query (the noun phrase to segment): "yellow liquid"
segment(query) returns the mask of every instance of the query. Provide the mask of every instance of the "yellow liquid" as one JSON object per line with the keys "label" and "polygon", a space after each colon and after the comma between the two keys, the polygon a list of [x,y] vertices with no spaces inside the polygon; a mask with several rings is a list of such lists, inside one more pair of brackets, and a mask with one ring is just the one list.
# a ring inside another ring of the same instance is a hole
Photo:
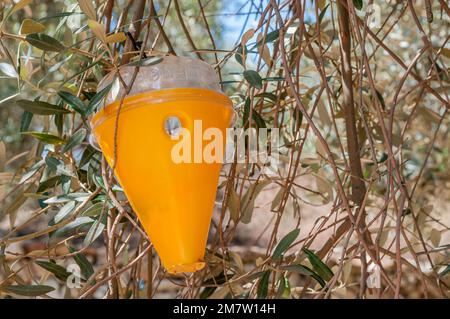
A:
{"label": "yellow liquid", "polygon": [[[225,145],[226,129],[229,125],[232,113],[232,103],[224,94],[205,89],[177,88],[148,92],[128,97],[124,100],[119,118],[117,136],[117,162],[115,168],[115,174],[126,195],[167,270],[172,273],[196,271],[204,267],[203,259],[211,217],[213,210],[221,163],[194,163],[193,146],[192,147],[192,163],[175,163],[171,157],[172,147],[180,141],[170,139],[164,128],[164,121],[171,116],[179,117],[182,127],[190,130],[192,145],[194,140],[194,120],[202,120],[202,129],[217,128],[221,130],[223,137],[223,145]],[[91,120],[94,134],[109,164],[113,168],[114,156],[114,137],[116,117],[119,102],[114,102],[98,112]],[[203,140],[202,147],[209,142]]]}

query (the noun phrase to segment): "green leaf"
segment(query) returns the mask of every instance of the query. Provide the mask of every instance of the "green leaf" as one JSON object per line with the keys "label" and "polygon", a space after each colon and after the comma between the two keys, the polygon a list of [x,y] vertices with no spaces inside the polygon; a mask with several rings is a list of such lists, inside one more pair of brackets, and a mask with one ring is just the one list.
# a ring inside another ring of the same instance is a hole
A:
{"label": "green leaf", "polygon": [[71,176],[65,175],[61,175],[60,177],[61,185],[62,189],[65,194],[68,194],[70,190],[71,182]]}
{"label": "green leaf", "polygon": [[381,104],[383,110],[386,110],[386,106],[385,101],[382,94],[377,90],[376,89],[376,93],[379,100]]}
{"label": "green leaf", "polygon": [[76,203],[73,201],[71,201],[64,205],[55,216],[54,218],[54,222],[57,223],[61,222],[64,219],[72,212],[75,207]]}
{"label": "green leaf", "polygon": [[272,31],[268,33],[267,34],[265,39],[265,43],[273,42],[274,41],[278,39],[279,37],[279,31],[278,29],[273,31]]}
{"label": "green leaf", "polygon": [[59,52],[65,49],[65,46],[62,44],[57,40],[52,37],[45,34],[31,34],[26,36],[25,40],[31,45],[44,51]]}
{"label": "green leaf", "polygon": [[252,114],[252,118],[256,124],[258,128],[265,128],[267,127],[265,122],[261,115],[255,110],[253,110]]}
{"label": "green leaf", "polygon": [[263,44],[272,42],[278,39],[279,37],[279,29],[272,31],[268,33],[267,34],[265,38],[266,39],[262,38],[251,48],[252,50],[258,46]]}
{"label": "green leaf", "polygon": [[263,276],[265,272],[266,271],[260,271],[256,272],[252,274],[247,277],[246,278],[247,282],[250,282]]}
{"label": "green leaf", "polygon": [[363,0],[353,0],[353,3],[356,9],[361,10],[363,7]]}
{"label": "green leaf", "polygon": [[24,111],[21,118],[20,131],[20,132],[24,132],[28,130],[31,123],[31,122],[33,115],[34,114],[28,111]]}
{"label": "green leaf", "polygon": [[55,172],[57,170],[58,166],[64,164],[61,161],[56,158],[51,156],[47,156],[45,159],[45,162],[47,166],[51,171]]}
{"label": "green leaf", "polygon": [[99,176],[100,174],[99,173],[101,169],[101,153],[97,152],[95,152],[91,158],[89,162],[88,168],[87,171],[88,181],[90,185],[95,184],[95,176]]}
{"label": "green leaf", "polygon": [[30,178],[44,165],[44,161],[42,160],[33,165],[27,172],[23,174],[19,182],[19,184],[21,184],[26,181]]}
{"label": "green leaf", "polygon": [[90,160],[95,153],[98,153],[97,150],[90,145],[88,145],[84,151],[82,157],[80,161],[79,166],[81,168],[90,161]]}
{"label": "green leaf", "polygon": [[64,235],[77,228],[88,224],[93,223],[94,220],[88,217],[82,216],[78,217],[75,221],[71,222],[55,231],[51,236],[54,237],[59,237]]}
{"label": "green leaf", "polygon": [[253,87],[258,88],[256,89],[261,89],[263,85],[261,76],[255,71],[253,70],[247,70],[243,72],[243,75],[247,82]]}
{"label": "green leaf", "polygon": [[70,274],[71,273],[67,272],[65,268],[53,262],[36,260],[35,263],[46,270],[54,274],[56,278],[57,278],[65,282],[70,275]]}
{"label": "green leaf", "polygon": [[112,84],[110,84],[97,93],[90,99],[89,104],[85,113],[88,115],[94,112],[99,104],[108,93],[110,91]]}
{"label": "green leaf", "polygon": [[60,176],[54,176],[40,183],[36,192],[39,193],[41,193],[49,188],[54,187],[56,187],[60,182]]}
{"label": "green leaf", "polygon": [[39,101],[19,100],[15,102],[17,103],[16,104],[26,111],[30,112],[34,114],[42,115],[46,115],[61,114],[70,113],[70,111],[60,106],[51,104],[46,102]]}
{"label": "green leaf", "polygon": [[63,133],[64,119],[64,115],[62,114],[56,114],[54,118],[54,122],[57,129],[58,135],[60,135],[60,137]]}
{"label": "green leaf", "polygon": [[303,250],[306,254],[309,260],[313,267],[313,268],[321,278],[326,279],[324,280],[329,281],[334,275],[330,268],[324,263],[320,260],[320,258],[311,251],[306,248],[303,248]]}
{"label": "green leaf", "polygon": [[92,224],[84,240],[84,246],[88,246],[96,240],[102,233],[105,227],[105,225],[100,221],[102,220],[98,219]]}
{"label": "green leaf", "polygon": [[269,82],[278,82],[287,80],[284,78],[286,77],[278,76],[274,76],[270,77],[267,77],[263,79]]}
{"label": "green leaf", "polygon": [[242,124],[243,126],[247,123],[249,118],[250,110],[251,101],[249,97],[247,97],[244,103],[243,120]]}
{"label": "green leaf", "polygon": [[41,132],[23,132],[20,134],[28,135],[33,137],[43,142],[48,144],[52,144],[56,145],[65,144],[66,142],[65,140],[60,138],[60,137],[50,134]]}
{"label": "green leaf", "polygon": [[299,229],[294,229],[294,230],[290,232],[279,242],[272,255],[273,260],[277,260],[281,258],[283,254],[290,246],[295,240],[298,236],[300,231]]}
{"label": "green leaf", "polygon": [[293,265],[283,266],[282,269],[288,271],[294,272],[314,278],[321,286],[322,287],[324,287],[326,283],[325,282],[319,275],[312,270],[306,266],[299,264],[295,264],[297,265]]}
{"label": "green leaf", "polygon": [[201,293],[200,295],[200,299],[206,299],[212,295],[217,288],[218,287],[205,287]]}
{"label": "green leaf", "polygon": [[100,215],[103,210],[103,208],[105,205],[104,203],[100,202],[98,202],[86,209],[82,214],[82,216],[94,217]]}
{"label": "green leaf", "polygon": [[239,45],[237,49],[235,54],[235,58],[238,63],[243,66],[245,66],[245,62],[244,57],[247,53],[247,49],[246,46]]}
{"label": "green leaf", "polygon": [[[79,266],[83,276],[86,280],[90,278],[94,273],[94,269],[92,265],[82,252],[75,254],[73,257],[78,266]],[[69,252],[73,253],[77,251],[73,247],[69,247]]]}
{"label": "green leaf", "polygon": [[76,201],[81,202],[85,200],[89,197],[89,193],[69,193],[71,194],[60,195],[48,198],[45,201],[46,204],[52,204],[65,203],[71,201]]}
{"label": "green leaf", "polygon": [[266,270],[260,280],[257,288],[257,298],[261,299],[265,299],[266,298],[268,293],[268,289],[270,274],[271,274],[270,270]]}
{"label": "green leaf", "polygon": [[[252,118],[255,123],[256,123],[258,129],[259,128],[265,128],[267,127],[265,122],[261,115],[254,109],[252,111]],[[243,121],[243,125],[245,125],[247,123],[250,112],[250,99],[251,98],[247,97],[244,106]]]}
{"label": "green leaf", "polygon": [[62,161],[58,159],[51,156],[46,156],[45,161],[45,162],[47,166],[51,172],[55,172],[57,174],[62,174],[70,176],[72,173],[65,165]]}
{"label": "green leaf", "polygon": [[86,130],[83,128],[81,128],[81,129],[74,133],[69,139],[67,143],[64,147],[62,151],[62,152],[66,152],[73,148],[74,146],[78,145],[85,139],[86,135]]}
{"label": "green leaf", "polygon": [[53,15],[49,15],[44,17],[38,18],[37,21],[46,21],[52,19],[57,19],[66,17],[74,15],[81,15],[84,13],[78,12],[61,12]]}
{"label": "green leaf", "polygon": [[321,21],[322,21],[329,6],[329,4],[327,4],[325,8],[320,12],[319,19],[319,23],[321,23]]}
{"label": "green leaf", "polygon": [[36,296],[43,295],[55,290],[53,287],[45,285],[10,285],[12,286],[0,287],[0,290],[5,291],[3,292],[11,293],[24,296]]}
{"label": "green leaf", "polygon": [[293,134],[296,134],[297,131],[301,126],[303,119],[303,114],[300,110],[296,109],[294,111],[292,123],[291,128]]}
{"label": "green leaf", "polygon": [[290,296],[290,284],[288,278],[282,275],[279,279],[277,285],[278,287],[276,299],[284,298],[289,298]]}
{"label": "green leaf", "polygon": [[76,96],[68,92],[64,91],[60,91],[59,93],[58,91],[58,96],[73,109],[78,113],[85,116],[86,108],[83,102]]}

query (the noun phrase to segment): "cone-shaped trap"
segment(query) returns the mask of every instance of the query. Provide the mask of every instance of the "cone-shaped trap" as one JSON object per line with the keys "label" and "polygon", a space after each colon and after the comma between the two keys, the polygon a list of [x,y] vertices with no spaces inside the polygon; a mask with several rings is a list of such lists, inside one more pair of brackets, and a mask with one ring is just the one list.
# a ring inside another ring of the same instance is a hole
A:
{"label": "cone-shaped trap", "polygon": [[[199,157],[198,150],[201,154],[210,141],[203,139],[203,134],[209,129],[221,133],[214,136],[215,142],[225,145],[226,129],[230,122],[232,112],[231,101],[217,89],[211,89],[211,85],[218,87],[214,72],[206,63],[186,58],[167,57],[159,64],[141,68],[135,83],[141,87],[125,98],[116,122],[121,93],[111,92],[119,97],[109,96],[109,102],[118,99],[97,112],[91,120],[92,131],[110,166],[114,167],[115,151],[117,158],[114,172],[167,270],[172,273],[196,271],[204,267],[203,259],[221,166],[221,162],[205,160]],[[135,67],[127,67],[129,72],[134,72]],[[116,150],[115,149],[115,133],[117,129]],[[214,77],[213,82],[204,76]],[[163,82],[172,77],[169,84]],[[143,81],[148,82],[148,91]]]}

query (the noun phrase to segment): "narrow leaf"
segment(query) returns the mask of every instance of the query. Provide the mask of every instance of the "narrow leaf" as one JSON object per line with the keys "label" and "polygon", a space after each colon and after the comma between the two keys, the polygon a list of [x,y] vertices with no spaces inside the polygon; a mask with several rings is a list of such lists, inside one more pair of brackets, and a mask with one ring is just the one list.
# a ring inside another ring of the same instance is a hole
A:
{"label": "narrow leaf", "polygon": [[58,91],[58,96],[66,103],[78,113],[82,115],[84,115],[86,110],[86,108],[83,102],[76,96],[68,92],[64,91],[60,91],[59,93]]}
{"label": "narrow leaf", "polygon": [[326,283],[325,282],[319,275],[312,270],[306,266],[299,264],[295,264],[297,265],[293,265],[283,266],[282,269],[288,271],[294,272],[314,278],[321,286],[322,287],[324,287]]}
{"label": "narrow leaf", "polygon": [[245,66],[245,63],[247,51],[247,47],[245,46],[239,45],[239,46],[236,51],[235,56],[236,61],[240,64],[240,65]]}
{"label": "narrow leaf", "polygon": [[105,227],[105,225],[98,219],[92,224],[84,240],[84,246],[88,246],[92,243],[100,236],[103,231]]}
{"label": "narrow leaf", "polygon": [[41,182],[40,183],[37,190],[36,189],[36,193],[41,193],[50,188],[55,187],[60,183],[60,176],[53,176],[53,177]]}
{"label": "narrow leaf", "polygon": [[88,115],[94,112],[107,94],[110,90],[112,85],[110,84],[98,92],[90,99],[89,104],[85,113]]}
{"label": "narrow leaf", "polygon": [[261,77],[256,71],[252,70],[245,70],[243,74],[247,82],[252,86],[258,89],[261,89],[262,87],[262,79]]}
{"label": "narrow leaf", "polygon": [[319,23],[322,21],[329,6],[329,4],[327,4],[325,8],[321,10],[319,17]]}
{"label": "narrow leaf", "polygon": [[266,35],[265,42],[266,43],[272,42],[278,39],[279,37],[279,30],[275,30],[270,32]]}
{"label": "narrow leaf", "polygon": [[45,143],[50,144],[58,145],[67,143],[66,142],[66,141],[55,135],[50,134],[41,132],[23,132],[22,134],[31,136]]}
{"label": "narrow leaf", "polygon": [[28,130],[31,123],[31,121],[33,117],[33,113],[32,113],[28,111],[24,111],[21,118],[20,131],[20,132],[24,132]]}
{"label": "narrow leaf", "polygon": [[17,103],[16,104],[26,111],[33,113],[33,114],[44,115],[62,114],[69,113],[70,111],[60,106],[51,104],[46,102],[39,101],[19,100],[15,102]]}
{"label": "narrow leaf", "polygon": [[65,49],[65,46],[62,44],[57,40],[45,34],[30,34],[32,35],[27,35],[25,39],[31,45],[44,51],[59,52]]}
{"label": "narrow leaf", "polygon": [[273,260],[277,260],[281,258],[284,252],[288,251],[287,250],[290,246],[295,240],[298,236],[300,231],[298,230],[300,229],[294,229],[294,230],[290,232],[279,242],[272,255]]}
{"label": "narrow leaf", "polygon": [[1,290],[8,293],[13,293],[18,295],[27,296],[38,296],[43,295],[55,290],[53,287],[45,285],[10,285],[12,286],[7,286],[0,289]]}
{"label": "narrow leaf", "polygon": [[105,203],[100,202],[91,206],[85,210],[82,214],[82,216],[94,217],[100,215],[103,210],[104,204]]}
{"label": "narrow leaf", "polygon": [[85,139],[86,135],[86,130],[83,128],[82,128],[72,135],[63,149],[62,152],[66,152],[73,148],[74,146],[78,145]]}
{"label": "narrow leaf", "polygon": [[58,223],[64,219],[72,212],[75,207],[76,204],[75,201],[71,201],[64,205],[55,216],[54,218],[54,222],[57,223]]}
{"label": "narrow leaf", "polygon": [[303,248],[303,250],[306,254],[308,258],[308,259],[312,265],[314,270],[319,274],[321,278],[325,279],[327,281],[331,279],[334,275],[330,268],[324,263],[320,260],[320,258],[311,251],[305,248]]}
{"label": "narrow leaf", "polygon": [[266,270],[260,280],[257,288],[257,297],[260,299],[264,299],[266,298],[268,293],[268,289],[270,274],[270,270]]}
{"label": "narrow leaf", "polygon": [[71,176],[65,175],[61,175],[60,177],[61,185],[62,189],[65,194],[68,194],[70,192],[71,180]]}
{"label": "narrow leaf", "polygon": [[63,227],[58,229],[52,235],[52,237],[57,237],[62,236],[66,234],[72,230],[85,225],[89,224],[93,222],[93,219],[89,218],[90,217],[80,216],[82,217],[78,217],[75,221],[69,223]]}
{"label": "narrow leaf", "polygon": [[[90,278],[94,273],[94,269],[92,265],[83,253],[78,253],[73,256],[73,257],[75,261],[80,268],[81,271],[83,275],[86,280]],[[73,254],[76,250],[73,247],[69,247],[69,251]]]}
{"label": "narrow leaf", "polygon": [[38,260],[34,262],[46,270],[54,274],[56,278],[57,278],[65,282],[70,275],[70,274],[71,273],[67,272],[65,268],[53,262],[45,261],[40,261]]}

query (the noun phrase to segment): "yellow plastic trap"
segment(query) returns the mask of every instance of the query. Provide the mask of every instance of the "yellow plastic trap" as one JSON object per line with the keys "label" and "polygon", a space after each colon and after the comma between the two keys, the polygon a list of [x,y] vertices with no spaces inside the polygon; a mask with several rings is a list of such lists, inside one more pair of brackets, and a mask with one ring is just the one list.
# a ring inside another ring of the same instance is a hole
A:
{"label": "yellow plastic trap", "polygon": [[[118,123],[115,174],[125,193],[167,270],[171,273],[192,272],[202,269],[204,265],[203,259],[214,203],[221,163],[175,163],[172,157],[172,149],[178,141],[173,139],[167,131],[165,124],[169,118],[177,118],[181,127],[187,129],[194,137],[194,120],[202,120],[202,130],[209,128],[218,128],[226,139],[226,129],[230,122],[232,111],[232,102],[217,89],[210,89],[211,84],[218,86],[217,82],[204,84],[199,80],[195,81],[192,76],[199,73],[189,69],[193,65],[200,66],[200,71],[211,77],[212,68],[202,62],[185,58],[165,57],[162,63],[144,68],[143,77],[159,72],[159,82],[168,80],[167,68],[173,71],[174,61],[183,64],[184,72],[172,73],[172,85],[163,85],[170,88],[155,89],[139,92],[125,98],[121,110]],[[114,139],[119,101],[114,101],[99,111],[90,119],[93,133],[110,166],[114,167]],[[148,79],[153,86],[157,80],[153,79]],[[136,81],[143,81],[146,79],[137,77]],[[180,87],[189,84],[196,87]]]}

